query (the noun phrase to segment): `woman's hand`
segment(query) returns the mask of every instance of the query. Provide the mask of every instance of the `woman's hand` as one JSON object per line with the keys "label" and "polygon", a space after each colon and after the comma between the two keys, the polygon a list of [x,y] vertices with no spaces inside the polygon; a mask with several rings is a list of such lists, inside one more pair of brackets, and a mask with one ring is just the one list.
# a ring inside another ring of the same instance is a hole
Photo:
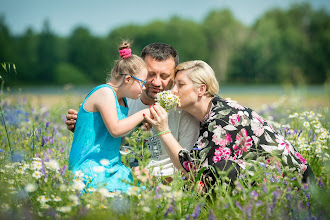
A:
{"label": "woman's hand", "polygon": [[155,128],[157,132],[161,132],[164,131],[169,130],[168,121],[168,114],[165,110],[164,108],[157,104],[155,104],[149,107],[152,118],[147,115],[144,115],[144,118]]}

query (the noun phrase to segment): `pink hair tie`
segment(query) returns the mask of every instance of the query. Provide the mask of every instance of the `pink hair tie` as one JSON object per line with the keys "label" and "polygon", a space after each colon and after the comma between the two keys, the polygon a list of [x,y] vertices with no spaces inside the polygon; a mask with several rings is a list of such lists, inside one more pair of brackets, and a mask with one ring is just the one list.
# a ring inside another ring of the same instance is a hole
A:
{"label": "pink hair tie", "polygon": [[126,58],[131,57],[131,49],[130,48],[128,49],[124,48],[126,49],[123,49],[119,50],[120,55],[122,58]]}

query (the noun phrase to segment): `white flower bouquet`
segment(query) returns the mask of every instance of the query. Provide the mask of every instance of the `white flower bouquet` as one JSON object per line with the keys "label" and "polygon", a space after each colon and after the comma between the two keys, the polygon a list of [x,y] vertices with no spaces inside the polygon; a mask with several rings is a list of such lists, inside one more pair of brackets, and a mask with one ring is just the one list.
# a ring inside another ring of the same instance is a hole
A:
{"label": "white flower bouquet", "polygon": [[157,103],[161,106],[167,111],[174,108],[174,109],[179,106],[180,106],[180,101],[179,97],[174,94],[169,90],[166,90],[168,91],[159,92],[156,97],[156,103]]}

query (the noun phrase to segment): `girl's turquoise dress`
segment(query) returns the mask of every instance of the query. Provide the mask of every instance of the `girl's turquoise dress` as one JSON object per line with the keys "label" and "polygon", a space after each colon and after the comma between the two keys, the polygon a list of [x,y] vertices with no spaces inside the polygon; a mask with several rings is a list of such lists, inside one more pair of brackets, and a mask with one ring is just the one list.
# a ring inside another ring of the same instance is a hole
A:
{"label": "girl's turquoise dress", "polygon": [[[89,185],[94,188],[105,187],[111,192],[118,191],[126,192],[130,187],[130,185],[122,181],[132,182],[133,180],[130,169],[123,165],[120,152],[121,138],[115,138],[111,136],[106,127],[99,112],[89,112],[84,109],[84,105],[89,96],[99,89],[107,86],[114,93],[116,101],[116,107],[119,121],[120,120],[127,118],[128,108],[123,106],[119,105],[117,97],[113,89],[108,84],[104,84],[96,87],[88,94],[81,106],[78,113],[78,117],[75,129],[69,160],[69,167],[75,174],[75,171],[81,171],[93,179]],[[123,101],[127,104],[125,97]],[[87,179],[85,178],[85,183],[87,183]]]}

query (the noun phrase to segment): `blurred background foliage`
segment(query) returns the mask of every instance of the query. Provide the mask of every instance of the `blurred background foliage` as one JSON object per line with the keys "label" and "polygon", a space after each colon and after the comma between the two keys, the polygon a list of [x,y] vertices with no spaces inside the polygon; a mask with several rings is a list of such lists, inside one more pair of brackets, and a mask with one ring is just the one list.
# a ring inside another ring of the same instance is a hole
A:
{"label": "blurred background foliage", "polygon": [[330,83],[330,17],[328,12],[323,9],[314,10],[307,2],[302,4],[294,4],[287,10],[274,8],[266,12],[251,26],[246,26],[236,19],[229,9],[210,11],[203,21],[199,23],[178,17],[172,17],[169,21],[156,20],[145,25],[125,25],[110,31],[107,36],[94,36],[86,26],[77,26],[70,35],[65,37],[56,35],[48,21],[44,22],[43,29],[39,34],[29,27],[21,36],[13,35],[7,25],[4,16],[0,17],[0,62],[16,63],[18,74],[14,77],[4,74],[2,76],[8,85],[62,85],[70,83],[78,85],[101,83],[105,82],[106,75],[112,68],[115,60],[119,58],[117,47],[122,39],[129,39],[134,41],[132,49],[134,54],[140,54],[143,47],[150,43],[157,42],[167,43],[173,46],[178,50],[180,57],[180,62],[196,59],[200,59],[209,63],[214,69],[220,82],[226,82],[230,84],[242,83],[259,84],[263,83],[272,84],[321,84]]}

